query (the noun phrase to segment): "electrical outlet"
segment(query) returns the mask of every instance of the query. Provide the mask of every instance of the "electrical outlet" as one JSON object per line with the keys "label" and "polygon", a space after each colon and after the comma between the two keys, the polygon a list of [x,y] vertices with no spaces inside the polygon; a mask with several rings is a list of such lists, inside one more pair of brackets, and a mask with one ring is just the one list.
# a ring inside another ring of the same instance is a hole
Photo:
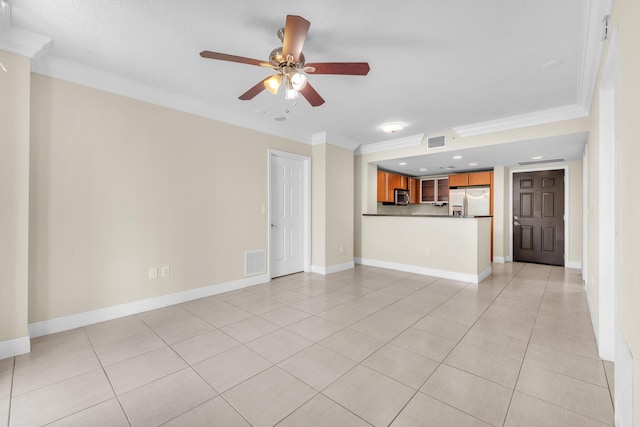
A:
{"label": "electrical outlet", "polygon": [[425,248],[425,251],[424,252],[426,256],[429,256],[430,254],[430,248]]}
{"label": "electrical outlet", "polygon": [[339,251],[340,253],[344,253],[344,245],[341,244],[339,247]]}
{"label": "electrical outlet", "polygon": [[163,266],[161,269],[161,275],[164,279],[165,278],[170,276],[170,267],[168,266]]}
{"label": "electrical outlet", "polygon": [[150,269],[149,267],[148,273],[149,279],[157,279],[158,277],[158,268],[156,267],[151,267]]}

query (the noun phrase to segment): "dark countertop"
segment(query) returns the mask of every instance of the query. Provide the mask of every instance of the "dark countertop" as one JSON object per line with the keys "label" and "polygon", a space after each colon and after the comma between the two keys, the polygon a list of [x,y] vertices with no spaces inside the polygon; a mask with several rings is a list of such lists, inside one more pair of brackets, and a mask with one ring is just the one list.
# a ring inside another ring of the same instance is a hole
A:
{"label": "dark countertop", "polygon": [[361,214],[364,216],[390,217],[417,217],[440,218],[468,218],[466,219],[473,218],[493,218],[489,215],[485,216],[464,216],[442,215],[416,214]]}

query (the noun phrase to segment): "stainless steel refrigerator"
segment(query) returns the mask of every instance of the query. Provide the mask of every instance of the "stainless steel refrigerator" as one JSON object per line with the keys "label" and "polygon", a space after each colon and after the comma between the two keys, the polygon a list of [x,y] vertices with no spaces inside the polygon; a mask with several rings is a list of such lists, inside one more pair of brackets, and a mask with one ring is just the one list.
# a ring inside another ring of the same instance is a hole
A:
{"label": "stainless steel refrigerator", "polygon": [[490,187],[470,187],[468,188],[464,188],[450,189],[449,194],[449,214],[455,216],[486,216],[490,215]]}

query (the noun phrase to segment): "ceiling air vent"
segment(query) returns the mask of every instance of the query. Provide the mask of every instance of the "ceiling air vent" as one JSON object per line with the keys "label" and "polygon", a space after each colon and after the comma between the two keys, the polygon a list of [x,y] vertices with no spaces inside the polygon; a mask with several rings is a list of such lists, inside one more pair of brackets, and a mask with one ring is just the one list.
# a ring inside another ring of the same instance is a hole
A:
{"label": "ceiling air vent", "polygon": [[531,165],[547,163],[562,162],[566,160],[564,159],[553,159],[549,160],[545,160],[531,161],[519,162],[518,164],[523,166],[526,165]]}
{"label": "ceiling air vent", "polygon": [[432,149],[445,147],[446,143],[446,137],[445,135],[442,135],[438,136],[428,137],[427,142],[427,149]]}

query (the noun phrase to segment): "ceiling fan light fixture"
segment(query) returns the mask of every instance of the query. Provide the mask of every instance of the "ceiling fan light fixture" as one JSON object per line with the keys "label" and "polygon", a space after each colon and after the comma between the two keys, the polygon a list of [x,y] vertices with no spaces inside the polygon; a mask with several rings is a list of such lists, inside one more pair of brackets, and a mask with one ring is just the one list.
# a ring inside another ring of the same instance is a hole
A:
{"label": "ceiling fan light fixture", "polygon": [[296,73],[291,76],[291,81],[293,89],[297,90],[298,91],[302,90],[306,85],[307,83],[307,78],[304,74],[300,73]]}
{"label": "ceiling fan light fixture", "polygon": [[265,88],[271,93],[273,94],[277,94],[279,88],[282,82],[282,75],[280,74],[276,74],[271,77],[265,80],[264,83]]}
{"label": "ceiling fan light fixture", "polygon": [[293,100],[298,98],[299,96],[299,92],[296,90],[292,88],[287,88],[286,91],[285,96],[285,100]]}
{"label": "ceiling fan light fixture", "polygon": [[287,74],[286,77],[285,88],[286,86],[285,96],[285,100],[293,100],[299,97],[300,96],[298,91],[294,88],[291,75]]}

